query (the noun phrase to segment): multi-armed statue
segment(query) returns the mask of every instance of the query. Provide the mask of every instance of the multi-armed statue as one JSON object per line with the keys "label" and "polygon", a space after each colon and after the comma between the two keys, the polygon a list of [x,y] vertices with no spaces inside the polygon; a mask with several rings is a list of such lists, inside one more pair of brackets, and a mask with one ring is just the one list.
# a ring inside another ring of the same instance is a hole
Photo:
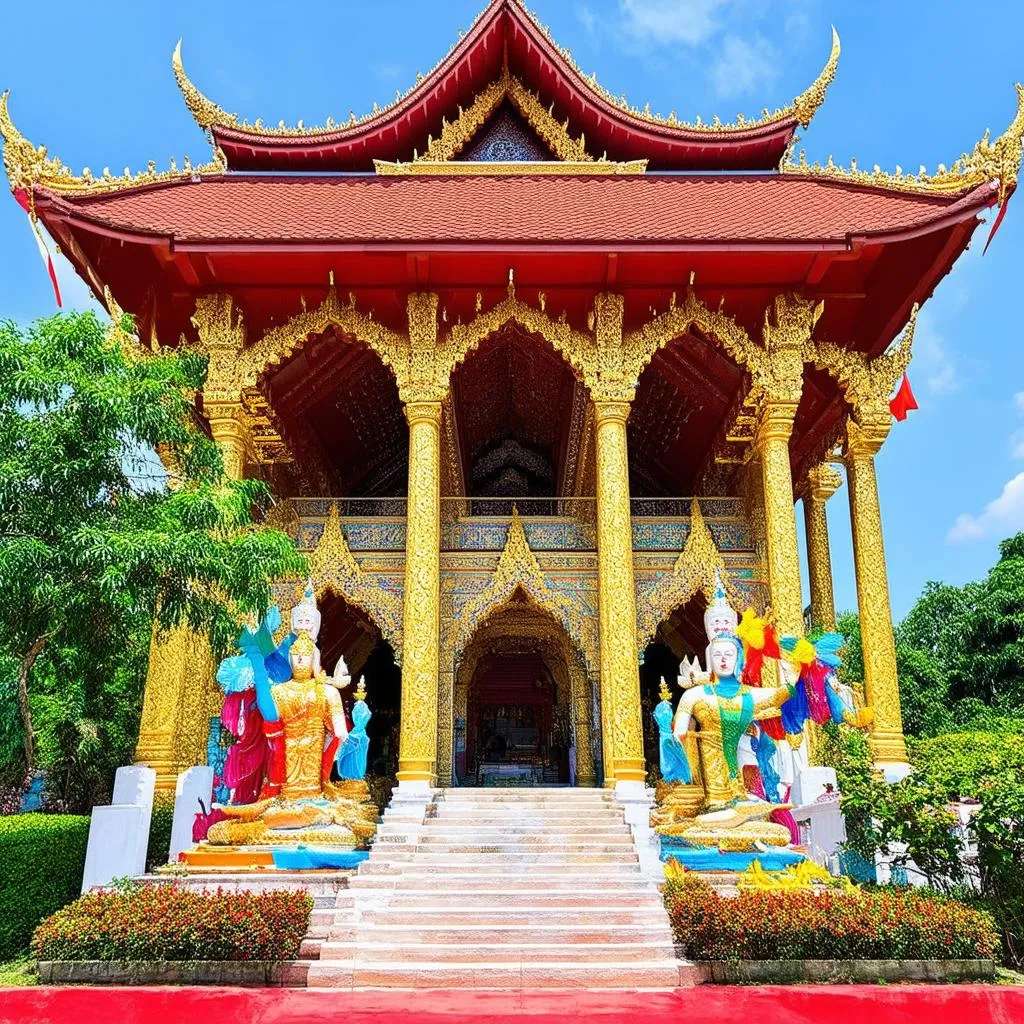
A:
{"label": "multi-armed statue", "polygon": [[232,801],[217,806],[218,821],[210,827],[205,842],[213,847],[262,846],[271,850],[275,867],[346,866],[348,851],[365,846],[375,833],[378,811],[369,798],[365,777],[368,743],[366,728],[371,716],[361,683],[355,695],[350,729],[340,691],[352,683],[343,658],[330,679],[322,669],[316,640],[321,618],[310,587],[291,615],[292,630],[279,645],[273,640],[282,618],[274,607],[258,628],[244,627],[238,642],[243,654],[223,661],[217,676],[231,703],[233,694],[241,697],[240,741],[231,750],[245,748],[245,755],[227,762],[224,779],[232,789]]}
{"label": "multi-armed statue", "polygon": [[[652,820],[662,838],[663,852],[691,868],[707,870],[742,870],[757,858],[765,869],[780,869],[804,857],[791,847],[799,840],[787,800],[796,770],[806,763],[805,722],[845,721],[862,727],[869,723],[871,713],[845,705],[835,676],[842,637],[826,633],[813,644],[803,638],[777,637],[771,624],[748,609],[741,620],[728,604],[721,578],[716,578],[716,592],[704,618],[708,639],[706,673],[695,658],[683,660],[678,683],[685,690],[674,710],[668,688],[662,680],[662,699],[653,712],[659,728],[662,782]],[[687,742],[693,728],[699,748],[699,766],[692,763],[695,747]]]}

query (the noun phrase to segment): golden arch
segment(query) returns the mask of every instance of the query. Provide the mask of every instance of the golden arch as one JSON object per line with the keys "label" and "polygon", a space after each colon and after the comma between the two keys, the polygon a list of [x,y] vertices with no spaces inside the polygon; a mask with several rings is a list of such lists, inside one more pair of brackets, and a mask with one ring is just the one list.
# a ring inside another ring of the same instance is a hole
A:
{"label": "golden arch", "polygon": [[657,316],[642,327],[626,335],[623,342],[623,358],[625,375],[636,381],[658,350],[695,328],[714,339],[737,364],[746,367],[755,378],[760,371],[766,356],[766,350],[749,336],[745,329],[732,318],[720,310],[712,310],[696,296],[690,287],[681,306],[675,304],[675,295],[670,310]]}
{"label": "golden arch", "polygon": [[577,648],[589,672],[597,671],[593,628],[588,619],[582,615],[569,597],[549,586],[534,553],[530,549],[518,511],[514,509],[502,554],[487,587],[463,606],[459,613],[454,640],[454,659],[457,664],[476,630],[493,615],[511,604],[517,591],[522,591],[533,604],[549,614],[562,626]]}
{"label": "golden arch", "polygon": [[[403,606],[402,597],[381,585],[379,579],[363,573],[351,552],[343,534],[336,505],[332,505],[322,534],[309,560],[310,577],[317,600],[329,593],[333,593],[366,614],[380,631],[381,636],[393,647],[396,663],[401,663],[403,635]],[[285,615],[300,599],[304,591],[305,582],[291,581],[292,587],[287,609],[281,608]]]}
{"label": "golden arch", "polygon": [[683,605],[701,591],[710,603],[714,593],[716,573],[720,574],[728,596],[735,605],[737,597],[723,560],[700,510],[699,501],[694,499],[691,505],[690,530],[683,549],[671,573],[661,578],[652,590],[637,595],[637,637],[638,649],[641,653],[654,639],[660,625],[677,608]]}
{"label": "golden arch", "polygon": [[534,308],[516,297],[514,281],[510,279],[506,298],[490,310],[479,314],[467,324],[453,325],[444,337],[437,352],[449,377],[458,365],[487,338],[509,324],[516,323],[529,333],[541,336],[567,361],[579,378],[589,386],[593,383],[597,369],[596,344],[591,335],[577,330],[563,320],[554,321],[543,309]]}
{"label": "golden arch", "polygon": [[236,375],[240,389],[255,387],[262,376],[303,348],[308,339],[335,327],[371,348],[400,380],[407,362],[408,341],[406,336],[390,329],[356,310],[353,297],[347,306],[339,301],[332,274],[328,293],[322,304],[298,314],[279,326],[268,331],[254,344],[239,354]]}
{"label": "golden arch", "polygon": [[[522,605],[508,604],[489,615],[475,630],[454,675],[452,709],[454,718],[467,719],[469,689],[479,661],[485,654],[513,650],[535,650],[540,652],[568,707],[576,737],[578,785],[594,786],[597,779],[592,724],[592,691],[596,688],[589,675],[581,652],[560,621],[548,610],[531,601]],[[446,760],[446,770],[451,772],[452,764]]]}

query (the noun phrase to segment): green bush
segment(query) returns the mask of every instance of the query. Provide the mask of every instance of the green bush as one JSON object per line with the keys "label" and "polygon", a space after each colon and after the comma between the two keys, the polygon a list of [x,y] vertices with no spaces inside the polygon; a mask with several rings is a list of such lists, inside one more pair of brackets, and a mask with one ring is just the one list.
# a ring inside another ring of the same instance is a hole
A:
{"label": "green bush", "polygon": [[696,960],[900,959],[992,959],[999,947],[999,936],[990,915],[949,898],[908,889],[805,891],[742,890],[734,897],[719,895],[707,882],[688,873],[666,881],[665,900],[676,939],[688,958]]}
{"label": "green bush", "polygon": [[0,818],[0,961],[12,960],[27,950],[33,931],[41,920],[64,906],[80,894],[89,829],[89,817],[64,815],[26,814]]}
{"label": "green bush", "polygon": [[314,901],[306,890],[256,892],[244,891],[203,891],[173,884],[144,884],[130,882],[115,889],[93,890],[40,923],[31,943],[34,955],[41,961],[84,961],[91,960],[129,962],[168,961],[275,961],[296,959],[308,927]]}
{"label": "green bush", "polygon": [[977,798],[992,780],[1010,777],[1024,778],[1024,735],[988,732],[964,732],[941,735],[930,739],[910,742],[911,759],[919,772],[944,789],[951,798],[962,797]]}
{"label": "green bush", "polygon": [[153,806],[150,826],[146,864],[147,872],[168,863],[174,807],[173,796],[158,795]]}

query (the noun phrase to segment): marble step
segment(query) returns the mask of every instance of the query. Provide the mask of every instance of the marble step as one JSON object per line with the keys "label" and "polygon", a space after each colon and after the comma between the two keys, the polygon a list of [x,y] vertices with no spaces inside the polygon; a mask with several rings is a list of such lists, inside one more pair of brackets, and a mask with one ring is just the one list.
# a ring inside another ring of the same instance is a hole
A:
{"label": "marble step", "polygon": [[649,906],[623,907],[613,898],[602,903],[572,907],[503,908],[461,907],[438,903],[432,906],[419,907],[350,909],[338,911],[331,932],[362,926],[392,926],[400,928],[413,928],[443,926],[464,930],[474,928],[514,927],[539,928],[572,926],[587,929],[621,926],[641,927],[646,926],[669,927],[660,899],[652,899]]}
{"label": "marble step", "polygon": [[486,814],[450,813],[434,817],[428,817],[418,824],[424,827],[495,829],[501,830],[511,827],[530,829],[569,827],[606,828],[626,825],[624,814],[610,811],[599,815],[575,815],[541,814],[534,811],[504,814],[496,814],[490,811]]}
{"label": "marble step", "polygon": [[350,988],[473,989],[553,989],[628,988],[672,989],[680,983],[680,968],[674,960],[590,963],[568,960],[559,962],[531,963],[511,959],[505,962],[423,963],[411,965],[396,962],[342,961],[313,961],[308,967],[307,982],[308,987]]}
{"label": "marble step", "polygon": [[[556,823],[537,826],[517,823],[508,823],[500,827],[496,826],[489,827],[468,823],[455,823],[432,819],[420,827],[421,833],[430,840],[448,836],[454,839],[499,838],[510,840],[521,837],[537,841],[551,839],[559,839],[569,842],[595,837],[630,837],[629,828],[624,822],[594,822],[572,826]],[[410,831],[408,827],[385,824],[378,828],[375,843],[405,838]]]}
{"label": "marble step", "polygon": [[[513,885],[519,888],[523,880],[522,875],[498,872],[464,873],[445,873],[439,877],[436,871],[410,869],[406,871],[363,873],[353,879],[348,892],[359,893],[368,890],[402,891],[435,889],[449,898],[453,892],[486,891]],[[657,893],[651,881],[637,870],[626,873],[590,872],[574,875],[563,873],[529,874],[529,887],[536,891],[559,889],[579,889],[582,877],[588,886],[614,890],[639,890]],[[332,906],[337,906],[337,896]]]}
{"label": "marble step", "polygon": [[434,803],[452,804],[464,801],[477,801],[482,804],[506,804],[510,803],[533,804],[560,803],[609,804],[614,802],[615,796],[611,791],[569,786],[550,786],[546,788],[531,786],[458,785],[446,790],[438,790],[434,797]]}
{"label": "marble step", "polygon": [[423,853],[412,856],[404,856],[398,852],[389,852],[386,860],[369,860],[360,865],[360,875],[374,873],[413,863],[422,867],[444,868],[448,871],[470,873],[474,871],[528,871],[546,868],[555,868],[569,870],[573,868],[582,869],[597,865],[626,865],[637,867],[638,861],[635,850],[620,853],[589,853],[585,852],[552,854],[535,853],[519,851],[499,854],[495,853],[464,853],[456,856],[442,853]]}
{"label": "marble step", "polygon": [[[605,887],[590,889],[571,887],[564,890],[528,890],[521,887],[471,891],[459,891],[446,888],[443,895],[445,909],[480,908],[493,911],[504,908],[511,910],[530,910],[554,907],[574,909],[591,906],[606,907],[611,903],[620,908],[649,908],[659,906],[661,898],[656,892],[643,889],[627,889],[615,890]],[[437,884],[420,889],[402,888],[386,893],[389,908],[393,910],[437,907],[440,897]],[[337,896],[337,909],[355,908],[359,899],[369,895],[351,892]]]}
{"label": "marble step", "polygon": [[360,921],[348,924],[334,924],[326,937],[331,943],[366,942],[385,945],[434,944],[453,946],[544,944],[626,944],[647,943],[672,945],[671,930],[664,920],[638,924],[614,925],[598,919],[582,923],[568,923],[480,924],[449,920],[443,923],[432,925],[412,925],[404,923],[379,924]]}
{"label": "marble step", "polygon": [[503,943],[493,944],[479,943],[472,947],[463,944],[421,943],[393,944],[368,941],[361,935],[357,942],[324,942],[320,948],[320,960],[352,960],[358,962],[384,962],[393,961],[407,964],[422,963],[506,962],[512,957],[531,963],[572,960],[576,962],[612,962],[668,960],[675,963],[675,950],[671,941],[630,943],[523,943],[513,947]]}
{"label": "marble step", "polygon": [[506,839],[497,838],[494,842],[481,839],[473,842],[450,842],[439,836],[432,842],[426,840],[413,844],[395,844],[379,850],[383,857],[402,859],[419,855],[442,855],[459,858],[464,854],[557,856],[563,853],[582,854],[614,854],[633,851],[632,837],[624,836],[617,842],[586,841],[532,842],[525,840],[511,842]]}

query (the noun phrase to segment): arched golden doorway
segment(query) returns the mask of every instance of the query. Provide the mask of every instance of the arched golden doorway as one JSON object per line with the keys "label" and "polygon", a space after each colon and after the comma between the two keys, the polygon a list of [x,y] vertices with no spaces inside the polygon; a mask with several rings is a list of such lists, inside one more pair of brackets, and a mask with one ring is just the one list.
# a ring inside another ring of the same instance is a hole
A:
{"label": "arched golden doorway", "polygon": [[454,718],[452,762],[455,781],[464,785],[569,783],[571,778],[579,786],[596,786],[597,776],[592,724],[594,689],[583,662],[563,626],[550,614],[521,593],[482,621],[466,645],[456,669],[453,706]]}

